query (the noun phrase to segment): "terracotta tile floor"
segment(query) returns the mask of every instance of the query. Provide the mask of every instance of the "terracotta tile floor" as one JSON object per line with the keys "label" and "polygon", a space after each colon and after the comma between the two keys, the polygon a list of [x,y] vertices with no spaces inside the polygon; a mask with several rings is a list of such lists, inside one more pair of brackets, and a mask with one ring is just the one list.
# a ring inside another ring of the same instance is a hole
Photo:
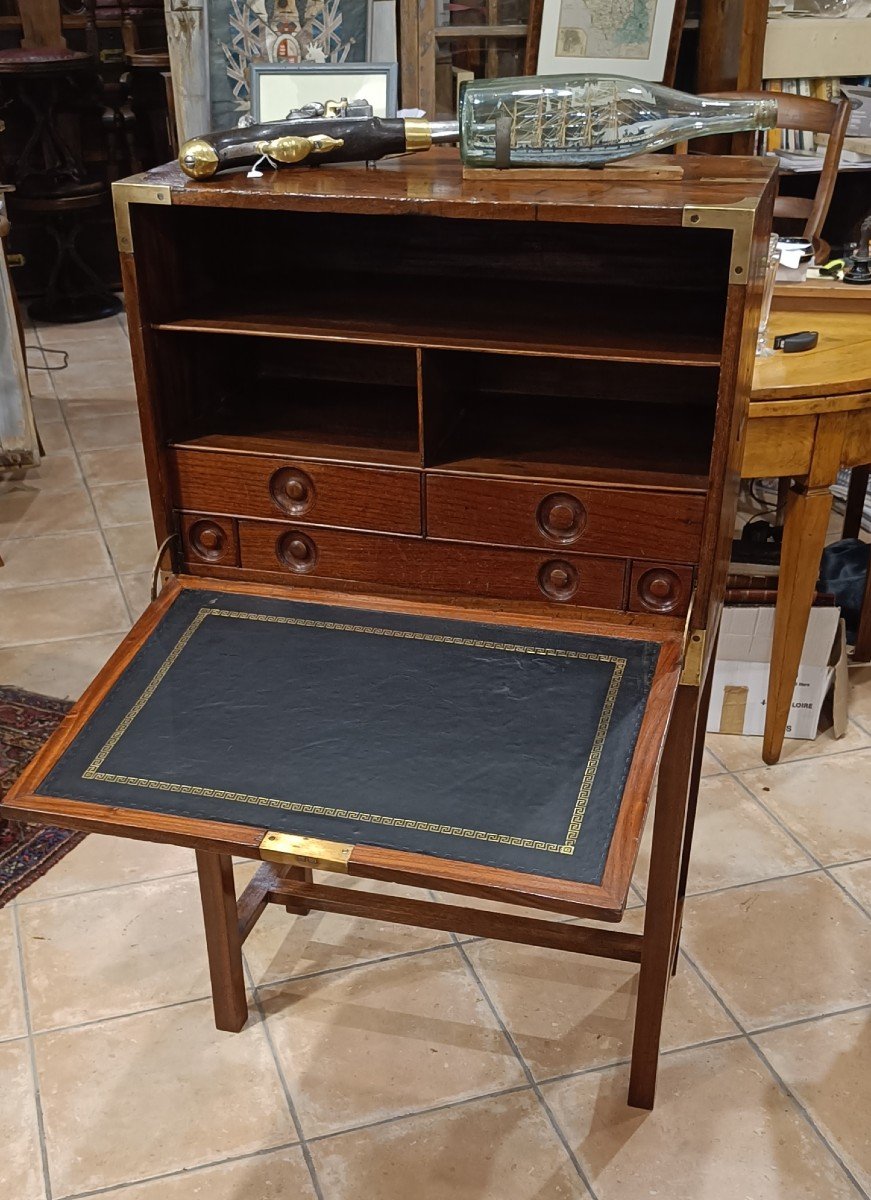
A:
{"label": "terracotta tile floor", "polygon": [[[854,669],[849,737],[789,743],[781,766],[764,768],[756,739],[709,739],[683,951],[666,1019],[658,1108],[646,1115],[624,1105],[636,974],[620,964],[328,915],[295,918],[270,909],[246,946],[252,1017],[241,1035],[218,1034],[212,1025],[192,852],[92,836],[0,916],[0,1196],[13,1200],[97,1196],[127,1200],[534,1200],[598,1197],[602,1200],[839,1200],[867,1195],[871,1184],[871,666]],[[38,473],[0,483],[0,679],[56,695],[77,695],[144,606],[153,553],[123,319],[96,325],[31,331],[29,341],[71,352],[66,373],[33,372],[38,412],[49,457]],[[629,926],[643,919],[642,870]],[[238,864],[240,888],[252,868]]]}

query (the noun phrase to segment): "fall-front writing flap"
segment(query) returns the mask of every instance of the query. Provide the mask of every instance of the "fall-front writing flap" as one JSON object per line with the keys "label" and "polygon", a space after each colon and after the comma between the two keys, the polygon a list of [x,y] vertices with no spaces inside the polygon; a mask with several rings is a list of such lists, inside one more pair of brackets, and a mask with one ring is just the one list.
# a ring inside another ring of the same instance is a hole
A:
{"label": "fall-front writing flap", "polygon": [[202,820],[236,823],[339,841],[408,851],[596,885],[601,878],[661,646],[656,642],[348,608],[199,588],[182,591],[36,790],[40,795]]}

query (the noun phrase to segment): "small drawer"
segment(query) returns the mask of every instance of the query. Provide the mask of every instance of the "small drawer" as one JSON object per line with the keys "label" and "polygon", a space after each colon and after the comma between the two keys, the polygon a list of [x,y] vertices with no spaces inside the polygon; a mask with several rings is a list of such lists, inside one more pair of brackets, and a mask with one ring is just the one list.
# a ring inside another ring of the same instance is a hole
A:
{"label": "small drawer", "polygon": [[632,561],[630,573],[629,611],[646,612],[668,615],[686,615],[692,591],[694,574],[692,568],[680,565],[638,561]]}
{"label": "small drawer", "polygon": [[239,566],[239,551],[236,522],[230,518],[194,513],[180,513],[179,526],[185,560],[194,563],[225,567]]}
{"label": "small drawer", "polygon": [[431,537],[496,545],[548,548],[621,555],[663,556],[679,561],[698,561],[705,497],[697,494],[570,486],[433,474],[426,477],[426,534]]}
{"label": "small drawer", "polygon": [[414,534],[421,534],[420,472],[409,470],[363,467],[197,449],[173,448],[167,453],[177,506],[188,510],[220,512],[238,516],[279,519],[286,518],[317,525]]}
{"label": "small drawer", "polygon": [[579,555],[555,555],[523,550],[473,547],[460,544],[255,521],[239,521],[241,565],[248,570],[294,575],[299,581],[332,579],[398,588],[468,594],[488,597],[619,609],[622,604],[626,563],[622,560]]}

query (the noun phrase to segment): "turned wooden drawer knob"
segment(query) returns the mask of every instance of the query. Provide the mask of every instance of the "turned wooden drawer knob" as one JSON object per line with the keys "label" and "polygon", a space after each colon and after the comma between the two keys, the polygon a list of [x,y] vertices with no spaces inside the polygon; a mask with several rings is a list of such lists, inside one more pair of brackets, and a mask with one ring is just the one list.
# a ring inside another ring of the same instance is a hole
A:
{"label": "turned wooden drawer knob", "polygon": [[316,544],[308,535],[299,531],[290,531],[281,535],[276,544],[276,553],[278,560],[291,570],[300,573],[305,573],[314,569],[318,556]]}
{"label": "turned wooden drawer knob", "polygon": [[294,516],[298,516],[310,510],[315,500],[315,490],[313,482],[307,474],[298,467],[281,468],[273,474],[269,482],[269,488],[273,501],[281,510]]}
{"label": "turned wooden drawer knob", "polygon": [[222,557],[227,547],[227,536],[224,530],[214,522],[203,520],[194,523],[190,528],[188,535],[190,546],[197,555],[206,560],[213,561]]}
{"label": "turned wooden drawer knob", "polygon": [[683,584],[677,573],[667,568],[654,568],[642,574],[637,584],[637,593],[643,605],[651,611],[666,613],[672,612],[680,606],[683,598]]}
{"label": "turned wooden drawer knob", "polygon": [[571,598],[577,590],[580,582],[578,570],[573,564],[563,561],[551,561],[543,565],[539,572],[538,580],[541,591],[550,599],[563,601]]}
{"label": "turned wooden drawer knob", "polygon": [[537,523],[542,533],[552,541],[563,543],[575,542],[583,533],[587,516],[585,507],[577,498],[565,493],[553,493],[544,498],[540,503],[537,510]]}

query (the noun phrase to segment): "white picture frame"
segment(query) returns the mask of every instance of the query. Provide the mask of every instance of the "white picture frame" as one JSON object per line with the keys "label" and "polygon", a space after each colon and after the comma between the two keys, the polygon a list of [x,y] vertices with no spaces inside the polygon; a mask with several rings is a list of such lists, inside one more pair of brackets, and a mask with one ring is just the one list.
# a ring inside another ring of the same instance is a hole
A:
{"label": "white picture frame", "polygon": [[258,124],[286,119],[288,112],[310,103],[346,99],[366,99],[372,106],[374,115],[378,117],[394,117],[397,110],[398,67],[396,63],[313,63],[282,64],[267,62],[252,62],[250,69],[252,114]]}
{"label": "white picture frame", "polygon": [[543,75],[594,73],[624,76],[654,82],[664,82],[677,9],[683,15],[684,5],[678,0],[641,0],[640,7],[647,22],[640,24],[638,6],[634,6],[623,15],[614,6],[603,16],[604,6],[588,4],[588,0],[543,0],[538,54],[537,73]]}

